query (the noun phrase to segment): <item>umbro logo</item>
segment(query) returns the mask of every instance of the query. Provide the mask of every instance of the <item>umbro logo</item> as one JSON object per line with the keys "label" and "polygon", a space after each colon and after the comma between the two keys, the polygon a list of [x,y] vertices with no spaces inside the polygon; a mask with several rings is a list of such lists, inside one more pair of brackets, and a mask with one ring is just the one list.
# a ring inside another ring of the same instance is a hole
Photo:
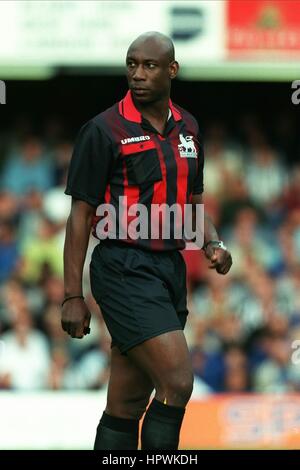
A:
{"label": "umbro logo", "polygon": [[146,135],[141,136],[135,137],[134,137],[123,139],[121,141],[122,144],[126,144],[134,142],[139,142],[143,141],[150,140],[150,136]]}

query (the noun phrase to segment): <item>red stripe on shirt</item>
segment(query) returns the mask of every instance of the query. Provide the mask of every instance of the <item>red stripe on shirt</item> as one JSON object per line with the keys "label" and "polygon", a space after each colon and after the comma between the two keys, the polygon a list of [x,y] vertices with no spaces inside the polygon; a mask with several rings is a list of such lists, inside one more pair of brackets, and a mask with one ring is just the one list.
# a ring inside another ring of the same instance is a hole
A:
{"label": "red stripe on shirt", "polygon": [[128,186],[128,182],[127,171],[125,160],[123,160],[123,165],[124,187],[124,195],[123,193],[124,198],[128,198],[123,200],[122,211],[122,220],[119,221],[122,227],[123,231],[126,235],[126,241],[132,243],[136,241],[131,239],[130,240],[128,233],[128,226],[131,220],[135,219],[136,215],[130,216],[128,215],[128,211],[131,205],[135,204],[139,202],[140,192],[140,188],[137,186]]}
{"label": "red stripe on shirt", "polygon": [[151,229],[156,223],[156,227],[158,223],[159,239],[155,239],[151,240],[151,248],[155,250],[159,250],[163,249],[164,243],[162,239],[162,229],[164,221],[164,212],[158,213],[160,212],[153,208],[153,204],[167,204],[167,177],[166,179],[167,171],[166,166],[161,148],[158,144],[157,148],[162,176],[162,180],[154,183],[153,193],[153,197],[151,203]]}

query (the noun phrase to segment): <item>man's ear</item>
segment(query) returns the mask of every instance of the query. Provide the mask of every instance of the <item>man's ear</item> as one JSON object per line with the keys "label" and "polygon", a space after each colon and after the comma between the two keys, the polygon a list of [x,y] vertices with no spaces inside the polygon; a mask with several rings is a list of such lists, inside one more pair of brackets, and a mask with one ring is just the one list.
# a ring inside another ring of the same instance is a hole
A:
{"label": "man's ear", "polygon": [[171,80],[175,78],[177,75],[179,69],[179,65],[177,61],[172,61],[169,65],[169,76]]}

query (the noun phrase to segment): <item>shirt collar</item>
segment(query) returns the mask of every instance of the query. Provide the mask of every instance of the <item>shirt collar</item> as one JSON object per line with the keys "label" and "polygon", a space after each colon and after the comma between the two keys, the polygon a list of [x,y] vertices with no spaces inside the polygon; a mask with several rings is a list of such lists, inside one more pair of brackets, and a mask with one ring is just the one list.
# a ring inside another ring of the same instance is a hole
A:
{"label": "shirt collar", "polygon": [[[132,97],[131,92],[129,89],[125,96],[119,103],[119,111],[122,116],[127,120],[132,121],[138,123],[142,123],[142,116],[135,106]],[[175,121],[178,121],[182,119],[182,116],[178,109],[172,103],[171,99],[169,99],[169,107]],[[169,113],[168,120],[170,117],[170,111]]]}

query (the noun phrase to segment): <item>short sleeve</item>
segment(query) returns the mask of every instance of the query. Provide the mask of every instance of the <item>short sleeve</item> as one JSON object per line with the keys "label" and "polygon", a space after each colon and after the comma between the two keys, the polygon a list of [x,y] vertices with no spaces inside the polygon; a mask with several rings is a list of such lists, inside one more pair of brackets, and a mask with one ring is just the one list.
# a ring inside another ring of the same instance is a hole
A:
{"label": "short sleeve", "polygon": [[199,143],[200,143],[197,160],[198,158],[197,173],[194,182],[193,190],[192,193],[195,194],[199,194],[203,193],[204,186],[203,181],[204,160],[204,153],[202,141],[202,137],[198,135],[197,139]]}
{"label": "short sleeve", "polygon": [[65,194],[73,196],[74,198],[82,200],[96,207],[103,202],[106,186],[108,182],[111,169],[113,162],[113,156],[111,143],[109,139],[101,129],[93,121],[89,121],[81,129],[76,139],[69,169]]}

